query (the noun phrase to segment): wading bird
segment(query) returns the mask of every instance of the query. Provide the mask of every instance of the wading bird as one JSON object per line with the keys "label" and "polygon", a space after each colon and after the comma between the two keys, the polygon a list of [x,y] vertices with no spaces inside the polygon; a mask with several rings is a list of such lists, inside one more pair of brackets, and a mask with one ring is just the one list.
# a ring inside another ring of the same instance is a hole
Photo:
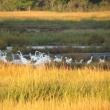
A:
{"label": "wading bird", "polygon": [[60,57],[55,56],[54,60],[53,61],[58,63],[62,62],[63,58],[62,56]]}
{"label": "wading bird", "polygon": [[7,53],[6,52],[2,52],[2,55],[0,57],[0,61],[5,62],[3,63],[7,63],[7,54],[6,56]]}
{"label": "wading bird", "polygon": [[20,59],[20,63],[23,64],[29,64],[32,63],[25,58],[23,56],[21,52],[22,51],[18,51],[18,54],[16,55],[18,55]]}
{"label": "wading bird", "polygon": [[99,63],[105,63],[105,55],[102,60],[102,58],[99,58]]}
{"label": "wading bird", "polygon": [[20,59],[16,59],[14,54],[12,54],[12,59],[11,63],[14,64],[21,64],[21,60]]}
{"label": "wading bird", "polygon": [[88,59],[87,64],[91,64],[93,60],[93,56],[91,56],[89,60]]}
{"label": "wading bird", "polygon": [[[30,52],[29,54],[31,61],[34,62],[38,60],[40,52],[39,51],[35,51],[35,54],[33,56]],[[37,54],[38,52],[38,56]]]}
{"label": "wading bird", "polygon": [[82,59],[78,62],[79,61],[75,60],[75,64],[82,64],[84,61],[84,59]]}
{"label": "wading bird", "polygon": [[72,58],[69,58],[65,57],[65,63],[67,64],[71,64],[72,62]]}

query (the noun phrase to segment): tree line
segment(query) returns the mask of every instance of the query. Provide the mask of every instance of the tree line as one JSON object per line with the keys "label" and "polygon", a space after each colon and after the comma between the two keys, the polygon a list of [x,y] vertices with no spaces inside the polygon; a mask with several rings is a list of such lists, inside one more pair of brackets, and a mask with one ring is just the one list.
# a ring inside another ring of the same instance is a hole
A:
{"label": "tree line", "polygon": [[60,11],[91,11],[106,10],[110,10],[110,0],[0,0],[0,11],[19,11],[34,10],[45,10]]}

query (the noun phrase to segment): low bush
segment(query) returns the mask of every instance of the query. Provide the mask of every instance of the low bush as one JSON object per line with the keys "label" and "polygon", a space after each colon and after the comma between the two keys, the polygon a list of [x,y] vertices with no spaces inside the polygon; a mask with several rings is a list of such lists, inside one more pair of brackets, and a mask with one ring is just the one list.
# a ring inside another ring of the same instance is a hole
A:
{"label": "low bush", "polygon": [[92,35],[88,40],[88,44],[91,45],[103,45],[105,41],[104,37],[102,37],[96,34]]}

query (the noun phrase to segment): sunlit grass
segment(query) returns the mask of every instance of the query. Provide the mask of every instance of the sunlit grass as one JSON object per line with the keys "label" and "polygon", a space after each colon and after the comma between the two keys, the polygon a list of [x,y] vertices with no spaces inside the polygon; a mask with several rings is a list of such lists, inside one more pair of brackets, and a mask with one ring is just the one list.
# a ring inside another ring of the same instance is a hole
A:
{"label": "sunlit grass", "polygon": [[65,101],[53,101],[55,100],[49,101],[44,101],[42,100],[32,103],[31,102],[23,103],[22,102],[18,103],[8,102],[0,103],[0,108],[1,106],[2,110],[37,110],[35,109],[42,110],[109,110],[110,106],[110,103],[106,101],[91,99],[84,99],[86,100],[81,100],[77,102],[71,102],[67,100]]}
{"label": "sunlit grass", "polygon": [[60,109],[69,110],[109,110],[110,106],[110,71],[97,68],[96,67],[92,68],[85,67],[80,69],[75,68],[77,69],[66,68],[62,66],[58,68],[54,66],[48,67],[42,66],[44,67],[39,67],[35,68],[30,65],[25,66],[21,65],[4,64],[0,64],[0,108],[3,110],[37,110],[35,109],[44,110],[62,110]]}
{"label": "sunlit grass", "polygon": [[4,19],[11,18],[25,19],[29,18],[27,19],[36,19],[51,20],[79,20],[90,19],[94,19],[98,20],[99,18],[99,20],[110,19],[110,12],[108,11],[102,12],[104,11],[100,12],[58,12],[42,11],[15,11],[13,12],[0,12],[0,18],[6,18]]}

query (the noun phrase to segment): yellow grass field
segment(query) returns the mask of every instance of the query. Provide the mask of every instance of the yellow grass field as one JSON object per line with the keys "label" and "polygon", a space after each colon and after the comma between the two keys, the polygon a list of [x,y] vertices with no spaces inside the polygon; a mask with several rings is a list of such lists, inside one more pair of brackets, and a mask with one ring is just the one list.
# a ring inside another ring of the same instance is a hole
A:
{"label": "yellow grass field", "polygon": [[110,20],[110,11],[94,12],[59,12],[43,11],[14,11],[12,12],[0,12],[0,19],[35,19],[50,20],[85,20],[89,19],[100,20]]}
{"label": "yellow grass field", "polygon": [[105,101],[95,100],[93,102],[93,99],[84,99],[86,100],[81,100],[78,102],[73,102],[65,101],[61,102],[55,101],[39,101],[32,103],[33,102],[28,103],[30,102],[26,103],[21,103],[17,104],[15,101],[15,103],[11,102],[7,102],[1,103],[0,104],[1,109],[0,110],[110,110],[110,103]]}
{"label": "yellow grass field", "polygon": [[[40,67],[34,68],[30,65],[24,66],[8,64],[0,64],[0,110],[110,110],[110,71],[96,68],[89,68],[85,67],[81,69],[69,69],[64,67],[56,68],[55,66],[47,68],[48,67]],[[37,95],[37,99],[35,98]]]}

